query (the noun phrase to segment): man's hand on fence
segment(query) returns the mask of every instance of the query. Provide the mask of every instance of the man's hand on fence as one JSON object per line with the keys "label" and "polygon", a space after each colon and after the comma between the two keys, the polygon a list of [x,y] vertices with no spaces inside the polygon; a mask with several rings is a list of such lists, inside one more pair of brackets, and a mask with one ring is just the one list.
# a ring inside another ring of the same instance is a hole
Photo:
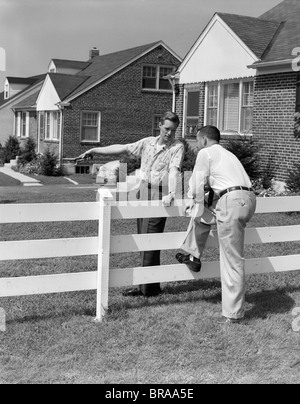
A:
{"label": "man's hand on fence", "polygon": [[164,196],[162,200],[163,206],[167,206],[167,207],[171,206],[172,202],[174,199],[174,194],[172,193],[167,194],[169,195]]}
{"label": "man's hand on fence", "polygon": [[183,208],[183,212],[185,216],[192,216],[192,212],[195,205],[195,200],[193,199],[188,199],[186,200],[185,201],[185,206]]}

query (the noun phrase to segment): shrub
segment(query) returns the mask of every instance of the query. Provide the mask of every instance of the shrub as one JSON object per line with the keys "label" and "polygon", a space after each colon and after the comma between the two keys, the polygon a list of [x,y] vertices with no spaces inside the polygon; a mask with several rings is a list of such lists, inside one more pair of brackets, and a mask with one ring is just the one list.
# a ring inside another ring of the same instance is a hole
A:
{"label": "shrub", "polygon": [[286,182],[286,188],[291,192],[299,192],[300,190],[300,163],[295,163],[292,168],[288,170],[288,178]]}
{"label": "shrub", "polygon": [[295,118],[294,133],[295,136],[298,140],[300,137],[300,112],[296,112],[295,114]]}
{"label": "shrub", "polygon": [[20,145],[18,139],[14,136],[10,136],[7,140],[5,144],[4,151],[4,162],[9,164],[10,160],[14,159],[21,154],[21,150]]}
{"label": "shrub", "polygon": [[4,153],[4,149],[2,145],[1,144],[0,142],[0,165],[3,165],[5,161]]}
{"label": "shrub", "polygon": [[41,175],[50,176],[56,176],[61,175],[61,171],[59,167],[58,166],[58,156],[52,151],[48,148],[44,154],[41,158],[40,165],[41,171]]}
{"label": "shrub", "polygon": [[185,150],[185,154],[183,162],[182,169],[183,172],[188,171],[193,171],[196,162],[197,154],[197,153],[190,145],[185,139],[181,139],[181,140],[184,145]]}
{"label": "shrub", "polygon": [[243,138],[244,139],[231,141],[224,147],[231,152],[240,160],[251,180],[255,180],[259,178],[261,174],[260,166],[259,161],[259,156],[258,154],[259,150],[257,146],[247,140]]}
{"label": "shrub", "polygon": [[29,163],[35,160],[37,156],[35,150],[36,146],[35,142],[32,138],[28,138],[25,144],[24,149],[22,149],[19,161],[20,164],[24,164]]}

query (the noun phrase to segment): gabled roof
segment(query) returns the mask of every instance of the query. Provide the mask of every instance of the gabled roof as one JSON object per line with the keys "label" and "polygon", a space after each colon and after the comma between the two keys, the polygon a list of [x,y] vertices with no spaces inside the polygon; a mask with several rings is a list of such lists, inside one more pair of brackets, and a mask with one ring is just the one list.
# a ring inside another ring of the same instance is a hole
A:
{"label": "gabled roof", "polygon": [[52,59],[52,61],[58,69],[59,68],[72,68],[81,70],[86,68],[90,63],[90,61],[87,62],[85,61],[68,60],[62,59]]}
{"label": "gabled roof", "polygon": [[278,34],[270,48],[263,58],[263,62],[268,62],[293,59],[292,54],[293,49],[300,46],[300,0],[285,0],[261,16],[260,19],[274,20],[283,22],[282,28]]}
{"label": "gabled roof", "polygon": [[260,60],[265,51],[272,40],[274,36],[280,27],[281,23],[277,21],[267,21],[262,19],[232,14],[222,13],[217,13],[222,19],[247,46]]}
{"label": "gabled roof", "polygon": [[26,84],[30,85],[36,82],[37,80],[36,78],[32,77],[27,78],[21,77],[6,77],[6,78],[10,83],[19,84]]}
{"label": "gabled roof", "polygon": [[[45,80],[46,74],[41,74],[43,75],[33,76],[29,78],[32,82],[29,86],[24,89],[13,96],[13,97],[3,100],[3,102],[0,101],[0,108],[7,106],[5,105],[16,101],[21,97],[26,94],[26,92],[30,91],[31,90],[43,81]],[[27,80],[28,80],[28,78],[24,79]]]}
{"label": "gabled roof", "polygon": [[80,72],[80,75],[85,75],[90,77],[68,96],[67,100],[71,100],[113,75],[157,47],[161,46],[165,48],[177,58],[180,63],[181,58],[177,55],[161,41],[133,48],[104,55],[94,57],[86,68]]}
{"label": "gabled roof", "polygon": [[36,101],[40,90],[39,90],[32,94],[28,97],[24,99],[19,103],[14,105],[13,108],[16,109],[24,109],[35,108]]}
{"label": "gabled roof", "polygon": [[85,82],[90,77],[84,76],[54,73],[49,73],[49,76],[55,88],[60,99],[61,100],[62,100],[78,88],[81,84]]}

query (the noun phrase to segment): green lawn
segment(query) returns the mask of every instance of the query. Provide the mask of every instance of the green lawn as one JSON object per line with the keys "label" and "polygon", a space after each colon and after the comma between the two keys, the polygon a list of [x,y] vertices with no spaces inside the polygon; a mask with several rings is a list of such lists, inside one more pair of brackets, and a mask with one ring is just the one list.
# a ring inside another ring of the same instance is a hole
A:
{"label": "green lawn", "polygon": [[[90,383],[185,383],[189,384],[254,383],[286,383],[300,384],[300,333],[293,331],[292,325],[295,318],[292,314],[293,308],[300,307],[300,272],[290,272],[283,274],[273,274],[248,276],[248,282],[246,323],[227,327],[221,324],[221,285],[219,279],[163,284],[164,294],[153,298],[123,298],[120,288],[110,290],[109,311],[102,324],[94,324],[96,292],[83,292],[0,299],[0,307],[5,309],[7,317],[7,331],[0,333],[0,384],[29,383],[57,383],[61,384]],[[46,186],[30,189],[16,187],[0,189],[0,203],[60,202],[95,201],[96,187],[60,187]],[[76,223],[62,223],[1,225],[0,240],[47,238],[92,236],[97,234],[97,223],[93,222]],[[96,270],[96,257],[67,258],[6,262],[0,262],[0,276],[13,276]],[[246,247],[246,258],[275,255],[300,254],[300,243],[277,243],[271,245]],[[298,214],[255,215],[250,227],[299,224],[300,218]],[[139,254],[112,255],[111,266],[120,268],[139,265]],[[137,231],[134,220],[112,222],[112,234],[128,233]],[[187,226],[187,218],[177,218],[168,220],[167,231],[183,231]],[[175,263],[175,251],[162,252],[162,264]],[[218,260],[218,249],[207,249],[204,260]]]}
{"label": "green lawn", "polygon": [[[0,173],[0,187],[4,187],[19,186],[21,185],[20,181],[17,180],[13,178],[2,173]],[[1,194],[1,190],[0,192]]]}

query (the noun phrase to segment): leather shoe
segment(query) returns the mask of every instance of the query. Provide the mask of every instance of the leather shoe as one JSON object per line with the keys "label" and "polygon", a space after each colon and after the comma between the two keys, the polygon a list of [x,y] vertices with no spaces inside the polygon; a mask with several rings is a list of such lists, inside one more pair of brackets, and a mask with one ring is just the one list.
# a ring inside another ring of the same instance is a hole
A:
{"label": "leather shoe", "polygon": [[130,289],[128,290],[123,292],[122,295],[125,297],[133,297],[144,296],[144,295],[141,290],[137,289]]}
{"label": "leather shoe", "polygon": [[196,273],[200,272],[201,268],[201,260],[194,257],[194,261],[191,261],[190,259],[190,255],[185,255],[181,253],[177,253],[179,254],[176,254],[176,258],[179,263],[184,264],[193,272],[197,272]]}
{"label": "leather shoe", "polygon": [[224,323],[227,324],[240,324],[242,323],[244,319],[243,318],[239,319],[227,318],[225,316]]}
{"label": "leather shoe", "polygon": [[146,294],[141,291],[140,289],[130,289],[128,290],[123,292],[122,295],[125,297],[154,297],[159,295],[162,294],[162,290],[160,289],[159,289],[152,291],[147,292]]}

